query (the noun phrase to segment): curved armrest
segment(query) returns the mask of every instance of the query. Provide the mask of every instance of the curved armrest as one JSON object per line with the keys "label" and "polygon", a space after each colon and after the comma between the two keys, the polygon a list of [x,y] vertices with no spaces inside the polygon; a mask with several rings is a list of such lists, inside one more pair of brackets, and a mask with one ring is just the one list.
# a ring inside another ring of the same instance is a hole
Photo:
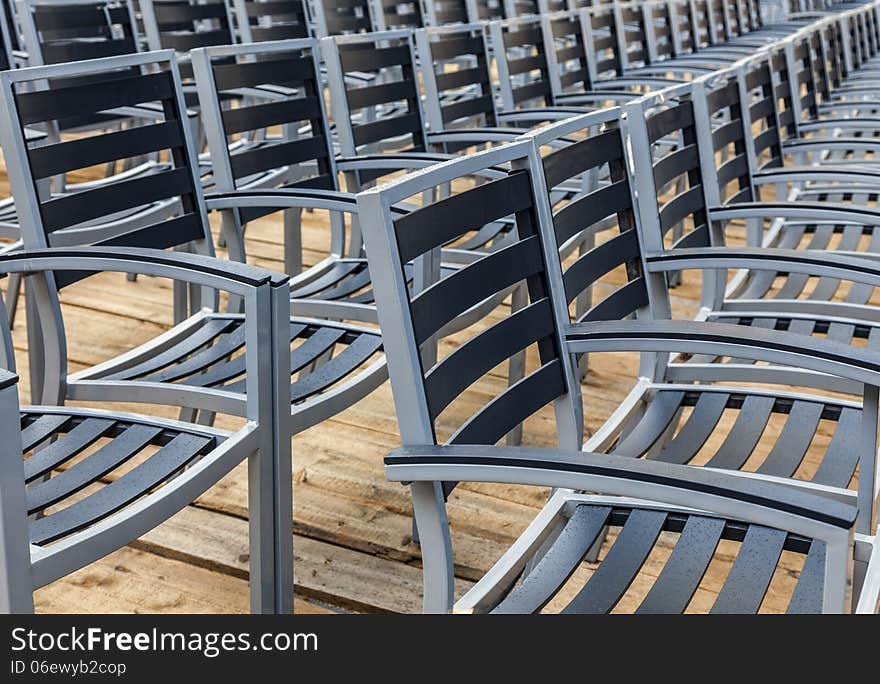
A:
{"label": "curved armrest", "polygon": [[736,219],[772,219],[781,218],[812,223],[831,223],[865,225],[880,225],[880,211],[859,205],[852,205],[824,202],[744,202],[731,205],[710,207],[709,211],[710,221],[724,221]]}
{"label": "curved armrest", "polygon": [[809,122],[800,124],[798,128],[800,132],[808,132],[837,129],[874,130],[880,128],[880,119],[874,118],[861,118],[853,117],[851,118],[836,118]]}
{"label": "curved armrest", "polygon": [[[348,213],[358,213],[356,194],[342,191],[313,189],[283,188],[267,188],[265,189],[243,190],[205,195],[206,206],[210,210],[223,210],[250,207],[285,209],[292,208],[315,209]],[[405,209],[394,205],[390,210],[394,213],[408,213]]]}
{"label": "curved armrest", "polygon": [[781,513],[790,531],[820,538],[837,530],[851,530],[857,514],[857,508],[850,503],[781,484],[755,480],[722,471],[605,454],[524,447],[468,446],[418,446],[395,450],[385,457],[385,473],[390,480],[405,482],[460,481],[495,482],[564,488],[652,500],[689,509],[697,508],[728,518],[761,524],[779,526]]}
{"label": "curved armrest", "polygon": [[[390,173],[394,171],[423,169],[453,159],[451,155],[415,152],[413,153],[403,153],[367,155],[355,157],[341,157],[336,160],[337,170],[342,171],[375,170],[384,169]],[[499,178],[507,175],[507,171],[500,168],[493,168],[482,171],[479,175],[489,178]]]}
{"label": "curved armrest", "polygon": [[242,295],[254,288],[269,284],[274,287],[287,286],[289,276],[241,263],[201,255],[155,249],[95,246],[76,248],[52,248],[24,251],[0,255],[0,273],[27,273],[47,271],[69,271],[92,272],[109,271],[150,275],[169,278]]}
{"label": "curved armrest", "polygon": [[880,180],[880,172],[872,172],[865,167],[857,168],[849,168],[836,166],[803,166],[797,167],[775,168],[754,172],[753,177],[753,184],[758,185],[793,182],[846,182],[866,184],[876,187]]}
{"label": "curved armrest", "polygon": [[584,103],[593,102],[600,103],[606,101],[620,101],[627,102],[642,96],[642,94],[630,92],[623,90],[603,90],[592,90],[581,93],[564,93],[554,97],[554,100],[560,104],[573,103]]}
{"label": "curved armrest", "polygon": [[810,337],[808,346],[804,345],[805,335],[725,323],[677,320],[627,320],[579,323],[568,326],[565,333],[567,351],[573,354],[622,351],[703,354],[715,357],[731,356],[830,375],[862,384],[880,387],[880,354],[822,338]]}
{"label": "curved armrest", "polygon": [[581,115],[586,111],[582,108],[572,107],[568,108],[564,107],[542,107],[538,108],[523,109],[506,112],[500,112],[498,115],[499,120],[506,121],[540,122],[547,121],[556,121],[568,119],[574,116]]}
{"label": "curved armrest", "polygon": [[0,390],[13,386],[18,383],[19,377],[16,373],[0,368]]}
{"label": "curved armrest", "polygon": [[523,129],[492,127],[480,128],[449,129],[427,134],[428,140],[433,143],[456,142],[471,142],[475,144],[490,142],[506,142],[514,140],[523,134]]}

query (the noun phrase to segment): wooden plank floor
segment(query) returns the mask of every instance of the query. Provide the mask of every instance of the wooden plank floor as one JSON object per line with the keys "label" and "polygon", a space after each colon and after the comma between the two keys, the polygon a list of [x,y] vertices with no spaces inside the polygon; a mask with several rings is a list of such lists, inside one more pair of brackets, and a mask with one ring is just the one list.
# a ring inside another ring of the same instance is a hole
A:
{"label": "wooden plank floor", "polygon": [[[369,397],[330,420],[294,438],[294,503],[297,612],[417,612],[420,607],[421,576],[418,547],[412,543],[409,497],[405,487],[384,480],[381,457],[399,443],[390,386],[386,383]],[[175,517],[125,549],[36,592],[39,612],[245,612],[247,608],[247,500],[245,467],[239,467]],[[100,274],[65,290],[62,299],[67,330],[70,367],[73,371],[121,352],[167,328],[171,324],[170,283],[146,277],[130,283],[120,274]],[[464,591],[494,561],[530,520],[545,499],[546,491],[516,487],[465,485],[454,491],[448,507],[456,551],[457,590]],[[585,387],[586,431],[595,430],[629,390],[637,363],[634,355],[618,354],[595,360]],[[249,249],[255,264],[280,269],[280,219],[271,216],[248,228]],[[304,216],[305,263],[312,264],[322,257],[327,241],[325,216]],[[505,383],[501,367],[483,383],[475,385],[448,413],[450,421],[485,401],[488,392]],[[525,440],[528,444],[553,445],[555,429],[548,410],[526,423]],[[28,388],[24,316],[19,314],[14,333],[24,396]],[[682,315],[695,310],[699,289],[690,281],[674,291],[675,310]],[[708,586],[695,598],[694,607],[710,605],[714,587]],[[731,560],[722,558],[714,571],[722,582]],[[643,594],[641,579],[629,591],[633,601]],[[156,407],[124,407],[174,416]],[[235,423],[222,418],[217,425],[231,428]],[[445,346],[456,345],[456,337],[443,341]],[[772,599],[764,607],[773,611]],[[587,565],[578,574],[590,573]]]}

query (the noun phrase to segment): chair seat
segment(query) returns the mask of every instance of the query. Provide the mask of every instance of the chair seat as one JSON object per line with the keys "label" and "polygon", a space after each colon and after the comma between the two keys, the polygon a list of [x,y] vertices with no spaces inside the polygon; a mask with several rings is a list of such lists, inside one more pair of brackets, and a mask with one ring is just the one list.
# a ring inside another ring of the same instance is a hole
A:
{"label": "chair seat", "polygon": [[[133,352],[138,359],[137,363],[115,367],[111,364],[103,366],[99,372],[81,374],[73,381],[121,382],[163,384],[214,389],[243,396],[246,390],[245,327],[243,317],[232,314],[206,314],[193,317],[177,327],[183,334],[176,336],[174,343],[161,348],[142,348]],[[340,323],[328,323],[307,319],[291,318],[289,328],[291,373],[290,400],[294,405],[320,396],[343,383],[351,381],[357,383],[363,364],[379,362],[382,358],[382,342],[379,332]],[[362,393],[355,392],[351,403],[372,390],[385,377],[377,378],[371,372]]]}
{"label": "chair seat", "polygon": [[33,516],[29,526],[30,542],[36,545],[47,545],[91,526],[169,482],[184,469],[217,447],[226,438],[220,431],[178,423],[99,411],[34,408],[25,409],[21,415],[25,478],[29,485],[26,498],[28,514]]}
{"label": "chair seat", "polygon": [[[824,544],[775,529],[659,507],[631,507],[600,499],[593,503],[580,503],[574,508],[562,531],[538,562],[491,612],[496,613],[535,613],[551,602],[564,613],[581,614],[607,613],[615,610],[642,613],[682,613],[688,608],[700,588],[704,590],[693,608],[700,610],[711,601],[711,613],[758,613],[775,575],[785,573],[787,582],[774,584],[772,609],[796,613],[821,613],[825,548]],[[598,563],[581,566],[593,546],[601,541],[605,528],[609,531]],[[586,567],[587,573],[572,574],[580,567]]]}
{"label": "chair seat", "polygon": [[[729,470],[749,470],[759,475],[806,480],[821,485],[843,489],[849,488],[858,464],[857,442],[861,421],[861,408],[853,403],[804,394],[735,388],[679,385],[664,389],[661,384],[659,391],[655,385],[645,411],[633,424],[624,426],[623,435],[609,451],[617,455],[653,459],[671,463],[697,465]],[[827,446],[821,446],[821,437],[831,433]]]}

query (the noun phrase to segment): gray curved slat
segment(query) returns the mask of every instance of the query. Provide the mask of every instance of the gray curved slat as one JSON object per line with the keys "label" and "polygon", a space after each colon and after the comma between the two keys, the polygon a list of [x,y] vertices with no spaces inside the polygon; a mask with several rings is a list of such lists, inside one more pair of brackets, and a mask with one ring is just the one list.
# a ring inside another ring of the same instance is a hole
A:
{"label": "gray curved slat", "polygon": [[[758,271],[750,273],[748,284],[740,296],[741,298],[750,299],[760,299],[766,296],[771,288],[778,273],[770,271]],[[802,225],[790,225],[785,228],[782,238],[776,246],[789,249],[796,247],[800,241],[805,231],[806,226]]]}
{"label": "gray curved slat", "polygon": [[814,540],[811,544],[798,581],[786,612],[792,614],[817,614],[822,612],[822,608],[824,588],[824,571],[826,548],[824,543]]}
{"label": "gray curved slat", "polygon": [[49,414],[41,416],[22,430],[21,435],[23,446],[23,451],[25,453],[40,443],[54,435],[65,427],[71,419],[68,415]]}
{"label": "gray curved slat", "polygon": [[303,400],[323,390],[349,375],[382,347],[382,338],[378,335],[362,334],[325,364],[310,373],[304,378],[295,382],[291,385],[291,401],[295,402]]}
{"label": "gray curved slat", "polygon": [[643,613],[676,614],[684,612],[698,587],[712,559],[724,529],[725,520],[692,515],[688,519],[670,556],[657,579],[636,612]]}
{"label": "gray curved slat", "polygon": [[640,419],[637,424],[618,444],[614,449],[614,453],[623,456],[639,457],[646,453],[670,424],[676,417],[684,397],[684,392],[676,391],[660,391],[650,403],[645,413]]}
{"label": "gray curved slat", "polygon": [[687,420],[675,436],[654,458],[661,461],[673,463],[684,464],[690,461],[700,449],[714,430],[724,411],[729,398],[728,394],[711,392],[702,394],[698,400]]}
{"label": "gray curved slat", "polygon": [[209,343],[232,326],[233,321],[221,319],[209,319],[197,330],[170,348],[153,356],[141,363],[118,372],[104,377],[105,380],[131,380],[149,375],[171,365]]}
{"label": "gray curved slat", "polygon": [[[805,273],[790,273],[786,276],[785,281],[780,289],[774,296],[774,298],[783,299],[795,299],[802,293],[810,278],[810,275]],[[834,226],[826,224],[814,226],[814,232],[805,249],[823,250],[826,249],[832,238],[834,233]],[[815,291],[809,297],[816,299]]]}
{"label": "gray curved slat", "polygon": [[861,410],[850,408],[844,408],[837,422],[836,428],[822,461],[813,478],[815,483],[831,486],[848,487],[859,461]]}
{"label": "gray curved slat", "polygon": [[745,399],[735,422],[724,441],[711,459],[707,462],[706,466],[715,468],[737,470],[748,460],[758,443],[765,428],[773,409],[775,402],[772,397],[768,397],[752,395]]}
{"label": "gray curved slat", "polygon": [[48,543],[92,524],[122,508],[171,477],[174,473],[212,445],[213,439],[187,434],[180,434],[148,459],[118,479],[108,484],[93,494],[57,512],[33,521],[30,526],[31,542],[37,544]]}
{"label": "gray curved slat", "polygon": [[826,337],[831,340],[845,344],[851,344],[855,333],[855,326],[851,324],[838,323],[836,322],[830,324]]}
{"label": "gray curved slat", "polygon": [[[866,304],[870,299],[874,291],[874,287],[868,284],[862,283],[852,283],[850,289],[845,298],[847,302],[862,304]],[[874,228],[871,232],[867,247],[865,251],[868,253],[876,253],[880,252],[880,230]]]}
{"label": "gray curved slat", "polygon": [[746,532],[735,561],[710,612],[714,614],[723,613],[757,613],[772,579],[787,536],[786,532],[756,525],[751,525]]}
{"label": "gray curved slat", "polygon": [[292,289],[292,296],[300,298],[314,297],[345,279],[358,270],[363,264],[355,260],[350,261],[343,261],[335,263],[328,271],[321,276],[302,285]]}
{"label": "gray curved slat", "polygon": [[372,302],[376,299],[372,291],[370,274],[365,261],[361,262],[358,269],[346,277],[338,280],[330,287],[315,294],[317,298],[328,300],[340,300],[350,298],[365,288],[370,288],[366,292],[362,292],[358,298],[363,303]]}
{"label": "gray curved slat", "polygon": [[521,584],[515,587],[491,612],[497,614],[529,614],[539,612],[570,577],[592,546],[603,529],[612,508],[586,505],[578,505],[560,534],[540,560],[523,580]]}
{"label": "gray curved slat", "polygon": [[145,379],[151,382],[173,382],[202,371],[221,361],[245,345],[246,330],[245,325],[241,324],[230,330],[226,331],[219,340],[210,346],[199,351],[180,363],[149,376]]}
{"label": "gray curved slat", "polygon": [[[206,372],[192,376],[181,383],[204,387],[218,386],[245,373],[246,369],[246,354],[241,354],[224,363],[216,365]],[[321,344],[316,344],[317,349],[313,348],[308,349],[297,355],[296,360],[304,365],[311,362],[327,349],[322,346],[323,340],[318,340]],[[233,392],[238,391],[244,391],[246,381],[242,379],[236,383],[222,386],[224,390]],[[290,336],[292,340],[308,327],[304,324],[290,323]],[[305,343],[291,353],[291,362],[295,361],[293,355],[308,343]],[[312,356],[307,355],[313,352]]]}
{"label": "gray curved slat", "polygon": [[600,565],[581,590],[564,609],[563,613],[585,614],[606,613],[610,611],[623,595],[637,574],[652,550],[666,520],[667,514],[661,511],[635,509],[631,512],[613,545]]}
{"label": "gray curved slat", "polygon": [[[834,296],[841,284],[841,280],[836,278],[821,277],[810,297],[811,299],[823,301],[830,301]],[[855,251],[861,238],[862,230],[861,226],[848,226],[843,226],[843,232],[836,250]]]}
{"label": "gray curved slat", "polygon": [[49,472],[74,456],[103,436],[114,426],[115,421],[111,419],[97,418],[88,418],[62,436],[24,461],[25,481],[29,482]]}
{"label": "gray curved slat", "polygon": [[[749,327],[771,330],[775,329],[777,320],[774,318],[755,318]],[[755,363],[755,360],[732,357],[726,363],[737,364],[743,364],[750,365]]]}
{"label": "gray curved slat", "polygon": [[764,462],[756,469],[759,473],[783,477],[791,477],[800,465],[808,449],[817,429],[824,407],[820,403],[796,401],[793,405],[780,435]]}
{"label": "gray curved slat", "polygon": [[28,514],[32,514],[66,498],[101,477],[132,457],[147,445],[162,432],[162,427],[135,425],[128,428],[120,435],[91,455],[62,472],[57,474],[46,481],[35,485],[27,491],[27,502]]}
{"label": "gray curved slat", "polygon": [[880,350],[880,328],[875,327],[870,330],[869,335],[867,341],[867,348],[873,350]]}
{"label": "gray curved slat", "polygon": [[815,329],[816,321],[805,319],[792,319],[789,324],[788,331],[793,333],[807,335],[812,335]]}

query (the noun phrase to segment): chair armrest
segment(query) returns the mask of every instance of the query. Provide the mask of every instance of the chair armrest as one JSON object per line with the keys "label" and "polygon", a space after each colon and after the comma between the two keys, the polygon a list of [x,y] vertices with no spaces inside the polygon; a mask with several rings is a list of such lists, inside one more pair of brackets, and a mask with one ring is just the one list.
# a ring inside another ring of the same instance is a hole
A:
{"label": "chair armrest", "polygon": [[224,210],[248,207],[285,209],[290,208],[319,209],[352,213],[357,213],[356,194],[339,191],[289,188],[264,188],[260,189],[211,193],[206,195],[205,199],[207,210]]}
{"label": "chair armrest", "polygon": [[863,225],[880,225],[880,211],[859,205],[824,202],[744,202],[730,205],[716,206],[709,208],[709,220],[718,221],[755,218],[760,219],[772,219],[781,218],[812,223],[833,223]]}
{"label": "chair armrest", "polygon": [[565,488],[654,501],[690,509],[698,508],[727,518],[778,527],[783,520],[787,530],[815,538],[852,528],[857,514],[857,508],[851,503],[778,483],[764,482],[721,471],[605,454],[522,447],[472,446],[416,446],[395,450],[385,457],[385,474],[391,481],[410,482],[458,481],[508,483]]}
{"label": "chair armrest", "polygon": [[774,183],[847,182],[866,184],[876,187],[880,182],[880,172],[872,172],[865,167],[857,168],[849,168],[835,165],[815,167],[811,166],[789,167],[777,169],[773,168],[755,172],[753,176],[753,183],[757,185],[776,184]]}
{"label": "chair armrest", "polygon": [[880,387],[880,354],[826,339],[810,337],[808,346],[804,345],[805,335],[775,330],[769,330],[725,323],[683,320],[628,320],[577,323],[567,327],[565,331],[566,351],[573,354],[617,351],[704,354],[714,357],[727,356],[765,362],[775,365],[822,373],[865,385]]}
{"label": "chair armrest", "polygon": [[201,255],[155,249],[95,246],[76,248],[52,248],[23,251],[0,255],[0,273],[28,273],[48,271],[65,271],[96,272],[107,271],[142,274],[169,278],[242,295],[255,288],[268,284],[274,287],[287,286],[289,276],[242,263]]}
{"label": "chair armrest", "polygon": [[798,152],[802,151],[813,152],[831,150],[859,150],[880,152],[880,141],[871,138],[829,137],[830,138],[803,139],[784,141],[783,146],[783,152]]}
{"label": "chair armrest", "polygon": [[471,142],[475,144],[490,142],[506,142],[514,140],[523,134],[524,130],[513,128],[486,127],[482,128],[451,129],[428,133],[428,140],[432,143],[459,142]]}
{"label": "chair armrest", "polygon": [[[452,159],[451,155],[413,152],[413,153],[379,154],[337,158],[336,163],[338,171],[379,170],[385,170],[389,173],[396,171],[423,169]],[[490,179],[499,178],[507,175],[507,171],[500,168],[486,169],[480,175]]]}

